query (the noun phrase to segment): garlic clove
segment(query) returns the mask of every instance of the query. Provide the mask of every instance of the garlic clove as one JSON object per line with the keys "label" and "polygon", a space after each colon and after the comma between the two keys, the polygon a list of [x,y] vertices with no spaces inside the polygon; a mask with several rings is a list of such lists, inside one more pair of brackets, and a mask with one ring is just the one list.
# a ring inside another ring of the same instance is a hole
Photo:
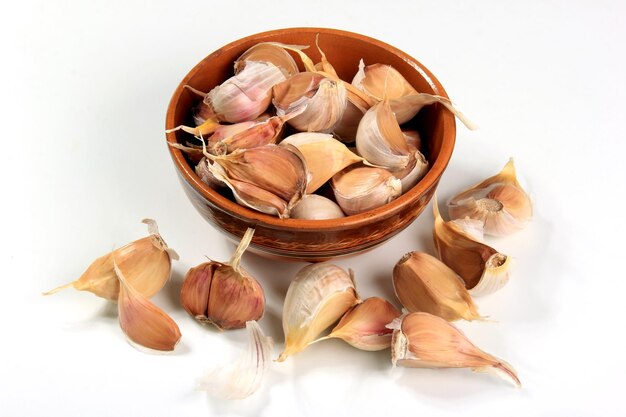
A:
{"label": "garlic clove", "polygon": [[199,380],[199,389],[203,390],[215,397],[222,399],[242,399],[248,397],[258,390],[262,382],[266,370],[271,360],[271,353],[273,345],[273,339],[264,335],[260,327],[256,321],[247,321],[246,326],[249,338],[246,350],[236,361],[208,372]]}
{"label": "garlic clove", "polygon": [[332,133],[341,141],[345,143],[355,142],[359,124],[366,111],[364,106],[360,104],[357,98],[355,98],[352,92],[348,91],[346,106],[343,114],[341,118],[333,128]]}
{"label": "garlic clove", "polygon": [[391,342],[392,330],[386,327],[390,323],[395,319],[401,315],[400,311],[387,301],[378,297],[371,297],[356,305],[344,315],[328,336],[319,339],[317,341],[332,338],[338,338],[359,349],[369,351],[376,351],[385,349],[390,347]]}
{"label": "garlic clove", "polygon": [[390,99],[390,106],[399,124],[405,123],[412,119],[424,106],[436,103],[443,105],[449,111],[454,115],[470,130],[475,130],[479,127],[472,122],[461,112],[453,106],[449,99],[441,96],[424,93],[418,93]]}
{"label": "garlic clove", "polygon": [[409,252],[400,259],[393,269],[393,284],[396,295],[404,307],[411,312],[425,312],[439,316],[446,320],[451,321],[462,319],[469,320],[481,319],[476,307],[464,285],[463,280],[451,269],[436,258],[422,252]]}
{"label": "garlic clove", "polygon": [[310,132],[293,134],[286,138],[281,142],[281,146],[288,145],[293,145],[298,149],[304,158],[309,176],[309,181],[307,187],[307,193],[313,193],[338,172],[350,165],[363,161],[363,158],[353,153],[342,143],[335,139],[329,134]]}
{"label": "garlic clove", "polygon": [[219,122],[216,118],[212,117],[203,121],[202,123],[195,127],[192,127],[184,125],[180,125],[172,129],[168,129],[164,132],[169,133],[174,132],[180,130],[191,134],[198,137],[203,136],[207,136],[211,134],[220,128]]}
{"label": "garlic clove", "polygon": [[283,328],[285,336],[285,348],[277,360],[281,362],[288,357],[301,351],[316,340],[323,331],[339,319],[353,306],[360,302],[355,287],[353,277],[342,269],[329,263],[318,263],[309,265],[300,270],[288,288],[283,308]]}
{"label": "garlic clove", "polygon": [[401,181],[388,171],[382,168],[357,166],[359,167],[349,167],[334,175],[331,180],[331,185],[337,202],[344,212],[348,215],[356,214],[375,209],[392,201],[396,198],[401,195],[402,189]]}
{"label": "garlic clove", "polygon": [[[244,69],[248,62],[260,62],[273,64],[275,66],[280,69],[284,76],[287,78],[299,72],[296,62],[288,52],[282,47],[277,44],[265,42],[262,42],[254,45],[243,53],[237,60],[234,65],[236,75]],[[299,47],[294,45],[291,47]]]}
{"label": "garlic clove", "polygon": [[273,86],[285,80],[285,77],[280,69],[273,64],[253,61],[246,63],[245,68],[232,77],[213,89],[205,96],[204,103],[211,107],[218,120],[232,123],[236,123],[251,120],[265,112],[271,101]]}
{"label": "garlic clove", "polygon": [[409,164],[403,169],[395,171],[391,171],[393,175],[401,181],[402,187],[402,194],[405,193],[416,185],[426,174],[429,166],[428,162],[422,153],[411,145],[408,146],[411,150]]}
{"label": "garlic clove", "polygon": [[217,179],[208,167],[213,163],[204,156],[198,163],[195,168],[195,174],[199,177],[201,181],[208,185],[212,188],[218,190],[225,188],[225,182]]}
{"label": "garlic clove", "polygon": [[356,139],[356,146],[359,154],[371,163],[380,166],[393,170],[399,170],[405,168],[408,164],[410,160],[410,151],[403,134],[387,100],[384,100],[369,109],[365,114],[361,120],[358,127]]}
{"label": "garlic clove", "polygon": [[260,212],[283,218],[289,218],[291,215],[290,205],[284,200],[272,193],[252,184],[227,178],[226,183],[233,193],[235,199],[239,204]]}
{"label": "garlic clove", "polygon": [[290,217],[296,219],[319,220],[332,219],[345,217],[345,215],[339,206],[333,201],[325,197],[315,194],[307,194],[290,210]]}
{"label": "garlic clove", "polygon": [[462,192],[452,198],[448,203],[448,209],[452,219],[456,219],[468,217],[482,222],[487,235],[504,236],[523,228],[528,224],[532,217],[532,205],[530,199],[517,180],[513,159],[511,158],[501,172]]}
{"label": "garlic clove", "polygon": [[56,288],[43,294],[48,296],[66,288],[71,287],[79,291],[89,291],[97,296],[113,301],[117,301],[120,289],[119,281],[113,266],[113,258],[115,258],[119,269],[123,271],[129,283],[138,292],[146,297],[150,297],[157,293],[165,284],[170,276],[172,259],[178,260],[178,255],[171,249],[167,245],[160,235],[155,220],[145,218],[142,222],[148,225],[150,236],[132,242],[96,259],[81,276],[78,280]]}
{"label": "garlic clove", "polygon": [[231,153],[239,149],[247,149],[270,144],[275,144],[283,130],[284,122],[284,117],[271,117],[264,121],[258,122],[253,121],[249,122],[244,122],[234,125],[225,126],[217,130],[209,139],[208,149],[212,154],[221,155]]}
{"label": "garlic clove", "polygon": [[229,262],[225,263],[212,261],[201,264],[189,270],[184,280],[180,295],[181,303],[187,312],[201,323],[210,323],[221,329],[234,329],[244,327],[246,322],[252,320],[259,320],[263,315],[265,307],[265,297],[263,289],[256,279],[240,266],[241,258],[251,241],[254,233],[254,229],[248,228]]}
{"label": "garlic clove", "polygon": [[434,199],[433,207],[435,219],[433,234],[435,246],[439,258],[462,278],[471,296],[485,295],[497,291],[507,283],[510,277],[512,263],[510,257],[498,252],[493,248],[475,239],[469,234],[465,232],[455,222],[445,222],[440,215],[436,199]]}
{"label": "garlic clove", "polygon": [[123,331],[130,341],[145,348],[158,351],[173,351],[182,336],[176,323],[165,312],[149,301],[149,299],[133,288],[117,265],[113,256],[113,267],[120,284],[118,303],[119,322]]}
{"label": "garlic clove", "polygon": [[422,141],[420,133],[416,130],[410,129],[402,129],[402,132],[408,145],[410,149],[414,148],[421,152],[422,148]]}
{"label": "garlic clove", "polygon": [[386,98],[391,99],[407,96],[408,95],[417,94],[417,92],[396,69],[390,65],[376,64],[365,66],[363,60],[360,60],[359,69],[352,82],[354,86],[378,101],[380,101]]}
{"label": "garlic clove", "polygon": [[393,329],[392,344],[392,364],[406,367],[441,368],[470,368],[475,371],[495,370],[500,375],[511,382],[517,387],[521,387],[521,383],[514,369],[507,363],[479,349],[457,328],[440,317],[421,312],[409,314],[398,319],[389,327]]}

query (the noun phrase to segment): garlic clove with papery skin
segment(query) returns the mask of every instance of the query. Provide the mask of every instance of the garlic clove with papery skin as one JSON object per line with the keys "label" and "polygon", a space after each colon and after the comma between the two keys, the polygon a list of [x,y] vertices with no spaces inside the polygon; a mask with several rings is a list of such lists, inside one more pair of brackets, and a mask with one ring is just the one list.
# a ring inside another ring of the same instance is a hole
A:
{"label": "garlic clove with papery skin", "polygon": [[418,93],[396,69],[389,65],[385,65],[377,63],[366,66],[361,58],[359,65],[359,69],[352,81],[352,85],[376,100],[381,102],[384,98],[392,99]]}
{"label": "garlic clove with papery skin", "polygon": [[[266,42],[262,42],[256,44],[244,52],[237,60],[234,65],[235,73],[239,73],[244,69],[248,62],[260,62],[272,64],[281,70],[284,76],[287,78],[300,72],[294,60],[284,47],[279,44]],[[289,45],[293,48],[307,48],[303,46]]]}
{"label": "garlic clove with papery skin", "polygon": [[334,175],[331,180],[331,185],[337,202],[344,212],[348,215],[358,214],[367,211],[380,207],[392,201],[402,194],[402,182],[387,170],[382,168],[362,166],[356,167],[349,167]]}
{"label": "garlic clove with papery skin", "polygon": [[327,198],[316,194],[307,194],[290,210],[290,217],[296,219],[319,220],[333,219],[345,217],[345,215],[337,203]]}
{"label": "garlic clove with papery skin", "polygon": [[517,180],[513,159],[511,158],[501,172],[481,182],[451,198],[448,202],[448,211],[452,219],[471,218],[483,223],[485,233],[497,236],[506,236],[525,227],[532,218],[532,204],[529,197]]}
{"label": "garlic clove with papery skin", "polygon": [[514,369],[506,362],[479,349],[457,328],[440,317],[421,312],[422,313],[411,313],[397,319],[389,326],[393,331],[391,352],[393,366],[400,366],[418,368],[470,368],[476,372],[495,371],[498,375],[511,382],[517,387],[521,387],[521,383]]}
{"label": "garlic clove with papery skin", "polygon": [[288,357],[301,351],[316,340],[323,331],[339,319],[353,306],[360,303],[352,275],[337,266],[327,263],[319,263],[306,266],[299,271],[289,287],[285,299],[282,318],[285,337],[285,348],[277,360],[281,363]]}

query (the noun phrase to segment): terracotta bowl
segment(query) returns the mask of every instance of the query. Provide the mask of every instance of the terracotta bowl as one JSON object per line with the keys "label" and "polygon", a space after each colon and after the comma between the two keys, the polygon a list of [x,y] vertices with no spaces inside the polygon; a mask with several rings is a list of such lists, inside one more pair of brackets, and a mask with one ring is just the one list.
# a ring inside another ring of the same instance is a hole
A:
{"label": "terracotta bowl", "polygon": [[[365,251],[383,243],[404,229],[420,215],[433,195],[452,154],[455,141],[455,118],[438,104],[425,107],[410,123],[419,130],[426,145],[423,151],[430,163],[430,170],[416,186],[394,201],[375,210],[339,219],[317,220],[282,219],[257,212],[242,206],[203,183],[196,174],[183,152],[168,146],[182,185],[189,199],[205,219],[233,240],[239,240],[249,226],[257,229],[249,249],[259,254],[286,260],[320,261]],[[363,58],[366,64],[380,63],[392,65],[419,91],[448,97],[445,90],[431,72],[411,56],[383,42],[358,34],[326,28],[291,28],[266,32],[239,39],[219,49],[205,58],[186,75],[175,91],[167,110],[166,130],[190,121],[191,109],[200,99],[183,86],[187,85],[206,92],[233,75],[233,63],[239,55],[256,43],[269,41],[312,46],[306,51],[316,63],[320,58],[314,41],[319,33],[319,45],[342,79],[350,81],[357,71],[359,60]],[[167,134],[167,141],[184,143],[186,133],[178,131]]]}

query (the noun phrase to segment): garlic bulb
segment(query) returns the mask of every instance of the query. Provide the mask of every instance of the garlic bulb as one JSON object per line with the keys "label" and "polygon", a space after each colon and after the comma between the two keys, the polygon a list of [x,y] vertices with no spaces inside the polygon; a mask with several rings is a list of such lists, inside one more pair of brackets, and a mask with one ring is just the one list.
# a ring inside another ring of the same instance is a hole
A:
{"label": "garlic bulb", "polygon": [[349,167],[338,173],[331,180],[331,185],[337,202],[344,212],[348,215],[356,214],[375,209],[392,201],[396,198],[401,195],[402,189],[401,181],[395,177],[388,171],[382,168],[370,167]]}
{"label": "garlic bulb", "polygon": [[224,263],[213,261],[203,263],[189,270],[183,283],[180,296],[182,305],[189,314],[201,323],[210,323],[221,329],[234,329],[244,327],[246,322],[250,320],[259,320],[263,315],[265,307],[265,296],[262,288],[256,279],[240,266],[241,257],[250,243],[255,229],[248,229],[244,235],[235,252],[228,263]]}
{"label": "garlic bulb", "polygon": [[390,327],[393,329],[392,344],[392,364],[401,366],[417,368],[470,368],[475,371],[494,371],[500,376],[510,381],[517,387],[521,387],[521,383],[514,369],[507,363],[481,350],[471,343],[463,333],[451,324],[439,317],[425,313],[412,313],[395,320]]}
{"label": "garlic bulb", "polygon": [[403,256],[393,269],[393,284],[396,295],[404,307],[411,312],[425,312],[436,315],[450,321],[462,319],[469,320],[482,319],[475,306],[461,278],[451,269],[436,258],[422,252],[410,252]]}
{"label": "garlic bulb", "polygon": [[[299,72],[297,65],[289,53],[279,44],[266,42],[262,42],[254,45],[243,53],[237,60],[234,65],[236,74],[242,71],[249,62],[260,62],[272,64],[281,70],[285,78],[287,78]],[[290,47],[298,48],[300,46],[294,45]]]}
{"label": "garlic bulb", "polygon": [[404,169],[408,164],[410,160],[410,151],[403,134],[387,100],[384,100],[369,109],[360,121],[356,137],[356,146],[359,154],[371,163],[380,166],[393,170],[397,170]]}
{"label": "garlic bulb", "polygon": [[273,339],[264,335],[260,327],[256,321],[247,321],[246,326],[249,338],[246,351],[235,361],[207,372],[199,381],[199,389],[203,390],[215,397],[222,399],[241,399],[249,397],[260,387],[266,370],[271,361],[271,352],[273,345]]}
{"label": "garlic bulb", "polygon": [[181,334],[178,326],[167,314],[155,305],[146,297],[135,289],[124,276],[123,272],[119,268],[113,255],[113,265],[114,271],[120,283],[120,288],[118,298],[118,309],[120,326],[130,341],[144,348],[159,351],[173,351],[181,338]]}
{"label": "garlic bulb", "polygon": [[293,145],[298,149],[304,158],[309,176],[309,181],[307,187],[307,193],[313,193],[338,172],[350,165],[363,161],[363,158],[350,151],[344,144],[333,138],[331,134],[318,133],[312,132],[293,134],[285,139],[281,142],[281,146],[288,145]]}
{"label": "garlic bulb", "polygon": [[433,234],[435,246],[439,258],[462,278],[469,293],[473,296],[483,295],[495,292],[504,286],[508,281],[510,276],[512,263],[510,257],[500,253],[493,248],[477,240],[471,235],[463,231],[459,225],[453,222],[444,222],[439,212],[436,198],[434,198],[433,208],[435,219]]}
{"label": "garlic bulb", "polygon": [[392,330],[385,327],[402,314],[390,302],[378,297],[371,297],[356,305],[344,315],[328,336],[318,339],[318,341],[333,338],[338,338],[359,349],[369,351],[376,351],[385,349],[390,347],[391,342]]}
{"label": "garlic bulb", "polygon": [[346,108],[347,102],[347,92],[343,83],[325,77],[316,73],[306,72],[295,75],[273,87],[273,102],[279,116],[295,115],[287,122],[299,131],[320,132],[330,131],[341,119]]}
{"label": "garlic bulb", "polygon": [[353,306],[360,302],[356,292],[353,277],[342,269],[334,265],[326,263],[310,264],[299,271],[289,287],[285,299],[283,310],[283,328],[285,335],[285,347],[277,361],[283,361],[288,357],[301,351],[316,340],[323,331],[340,318]]}
{"label": "garlic bulb", "polygon": [[332,219],[345,217],[345,215],[339,206],[333,201],[320,195],[314,194],[307,194],[290,210],[290,217],[296,219],[319,220]]}
{"label": "garlic bulb", "polygon": [[504,236],[523,228],[528,224],[532,216],[532,205],[529,197],[517,181],[513,159],[511,158],[501,172],[460,193],[448,201],[448,208],[451,219],[460,219],[468,217],[483,222],[485,234]]}
{"label": "garlic bulb", "polygon": [[68,287],[72,287],[80,291],[88,291],[100,297],[117,302],[120,289],[120,283],[114,269],[113,261],[114,257],[118,267],[124,274],[129,285],[133,287],[136,291],[146,297],[150,297],[157,293],[165,284],[170,276],[172,259],[179,260],[176,252],[169,248],[159,233],[156,222],[151,219],[145,219],[141,222],[148,224],[149,236],[135,241],[96,259],[81,276],[78,280],[44,293],[44,295],[50,295]]}

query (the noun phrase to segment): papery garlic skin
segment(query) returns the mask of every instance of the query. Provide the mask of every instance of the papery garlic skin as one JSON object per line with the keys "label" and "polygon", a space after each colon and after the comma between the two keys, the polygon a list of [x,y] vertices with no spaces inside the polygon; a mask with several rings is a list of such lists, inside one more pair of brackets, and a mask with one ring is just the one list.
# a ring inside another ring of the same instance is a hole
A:
{"label": "papery garlic skin", "polygon": [[327,263],[319,263],[306,266],[300,270],[288,288],[283,308],[283,328],[285,336],[285,347],[278,359],[280,363],[288,357],[301,351],[316,340],[323,331],[340,318],[353,306],[360,302],[355,288],[353,276],[337,266]]}
{"label": "papery garlic skin", "polygon": [[392,330],[386,326],[401,315],[400,311],[387,301],[378,297],[366,298],[362,303],[356,305],[344,315],[328,336],[320,339],[317,341],[332,338],[338,338],[343,340],[357,349],[369,351],[377,351],[389,348],[391,343]]}
{"label": "papery garlic skin", "polygon": [[345,217],[345,215],[339,206],[333,201],[320,195],[314,194],[306,194],[291,210],[290,217],[295,219],[318,220],[323,220],[340,218]]}
{"label": "papery garlic skin", "polygon": [[392,99],[412,94],[416,94],[417,92],[396,69],[390,65],[376,64],[365,66],[364,62],[361,58],[359,65],[359,69],[352,81],[352,85],[356,87],[378,101],[382,101],[385,98]]}
{"label": "papery garlic skin", "polygon": [[388,171],[382,168],[370,167],[357,167],[355,168],[348,168],[336,174],[331,180],[331,185],[337,202],[344,212],[348,215],[352,215],[362,213],[382,206],[392,201],[402,194],[402,185],[401,181]]}
{"label": "papery garlic skin", "polygon": [[462,280],[455,272],[436,258],[425,253],[416,251],[405,254],[396,264],[393,269],[392,280],[395,293],[403,306],[411,312],[425,312],[439,316],[448,321],[453,321],[461,319],[470,320],[482,319],[470,295],[466,289]]}
{"label": "papery garlic skin", "polygon": [[497,291],[507,283],[510,277],[512,266],[512,262],[510,258],[478,240],[473,236],[465,231],[453,221],[445,222],[440,215],[436,198],[434,198],[433,207],[435,222],[433,230],[433,237],[438,257],[462,278],[466,287],[472,296],[485,295]]}
{"label": "papery garlic skin", "polygon": [[429,166],[428,162],[422,153],[410,145],[411,151],[409,164],[404,169],[396,171],[391,171],[393,175],[401,181],[402,195],[412,188],[425,176],[428,171]]}
{"label": "papery garlic skin", "polygon": [[199,381],[199,388],[214,397],[222,399],[241,399],[246,398],[256,392],[261,385],[266,370],[271,361],[271,353],[273,345],[273,339],[264,335],[260,327],[256,321],[247,321],[246,326],[249,338],[247,349],[236,361],[209,371]]}
{"label": "papery garlic skin", "polygon": [[[279,45],[274,43],[263,42],[256,44],[244,52],[237,60],[234,65],[236,75],[244,69],[248,62],[260,62],[272,64],[281,70],[284,76],[287,78],[296,74],[299,72],[296,62],[286,50]],[[295,45],[292,45],[292,47],[299,47]]]}
{"label": "papery garlic skin", "polygon": [[475,185],[453,197],[448,202],[448,211],[452,219],[469,218],[481,221],[484,226],[484,230],[486,234],[497,236],[506,236],[525,227],[530,221],[532,217],[532,204],[529,197],[517,180],[513,159],[511,158],[501,172]]}
{"label": "papery garlic skin", "polygon": [[389,327],[393,329],[392,344],[392,365],[419,368],[470,368],[476,371],[496,370],[498,374],[511,382],[517,387],[521,387],[521,383],[514,369],[506,362],[481,350],[471,343],[462,332],[442,318],[426,313],[411,313],[394,321]]}

